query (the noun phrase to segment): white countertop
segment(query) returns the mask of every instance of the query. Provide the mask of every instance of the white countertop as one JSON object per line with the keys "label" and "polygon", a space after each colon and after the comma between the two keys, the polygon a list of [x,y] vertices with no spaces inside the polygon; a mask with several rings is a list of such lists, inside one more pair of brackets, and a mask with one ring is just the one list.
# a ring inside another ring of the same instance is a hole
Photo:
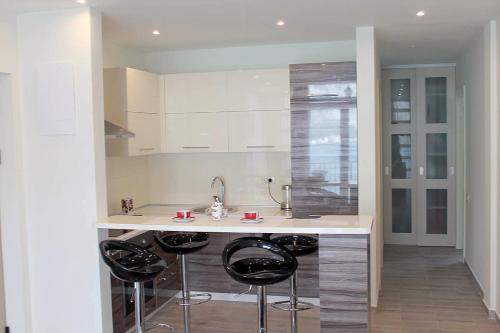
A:
{"label": "white countertop", "polygon": [[[313,234],[370,234],[373,220],[372,216],[350,215],[330,215],[312,219],[291,219],[288,212],[284,212],[276,207],[241,206],[238,211],[219,221],[215,221],[209,216],[202,214],[193,214],[195,221],[187,223],[175,222],[172,218],[177,210],[186,208],[186,206],[180,205],[165,206],[157,205],[151,205],[136,211],[140,216],[115,215],[97,223],[97,228],[106,229],[151,230],[167,231],[206,232],[251,233],[290,233]],[[264,219],[262,223],[254,224],[245,224],[240,221],[244,211],[257,210]]]}

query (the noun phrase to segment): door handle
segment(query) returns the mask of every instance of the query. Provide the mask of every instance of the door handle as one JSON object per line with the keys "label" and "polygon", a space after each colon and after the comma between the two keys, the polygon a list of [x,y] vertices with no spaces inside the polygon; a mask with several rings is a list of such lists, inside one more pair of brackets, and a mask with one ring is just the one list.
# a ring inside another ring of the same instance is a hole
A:
{"label": "door handle", "polygon": [[419,175],[423,176],[424,174],[424,168],[423,167],[419,167]]}
{"label": "door handle", "polygon": [[455,175],[455,168],[454,167],[450,167],[450,175],[453,176]]}
{"label": "door handle", "polygon": [[385,172],[384,172],[386,176],[389,176],[389,167],[386,166],[385,168]]}

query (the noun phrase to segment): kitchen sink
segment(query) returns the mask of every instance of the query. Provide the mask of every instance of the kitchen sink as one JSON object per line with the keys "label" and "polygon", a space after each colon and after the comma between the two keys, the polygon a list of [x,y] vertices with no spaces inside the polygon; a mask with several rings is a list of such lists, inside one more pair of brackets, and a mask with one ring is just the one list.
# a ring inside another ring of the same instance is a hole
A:
{"label": "kitchen sink", "polygon": [[[210,207],[197,207],[190,210],[194,213],[196,213],[211,215],[209,213]],[[238,208],[233,206],[226,206],[223,208],[228,209],[228,214],[234,213],[238,211]]]}

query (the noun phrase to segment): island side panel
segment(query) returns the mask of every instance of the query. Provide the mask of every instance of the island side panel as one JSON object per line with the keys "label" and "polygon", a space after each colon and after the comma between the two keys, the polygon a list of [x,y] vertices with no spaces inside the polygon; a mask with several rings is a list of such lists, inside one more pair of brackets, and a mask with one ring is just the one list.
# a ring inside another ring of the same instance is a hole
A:
{"label": "island side panel", "polygon": [[321,333],[368,333],[369,307],[369,235],[319,235],[319,269]]}

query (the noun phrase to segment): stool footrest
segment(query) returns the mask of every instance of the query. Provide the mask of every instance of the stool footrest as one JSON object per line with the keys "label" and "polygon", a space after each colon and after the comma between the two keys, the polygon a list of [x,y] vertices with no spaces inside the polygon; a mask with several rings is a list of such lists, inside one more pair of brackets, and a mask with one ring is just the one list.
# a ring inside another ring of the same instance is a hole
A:
{"label": "stool footrest", "polygon": [[181,306],[186,306],[197,305],[202,304],[208,302],[212,299],[212,295],[208,293],[200,293],[198,294],[190,294],[190,298],[189,300],[179,299],[176,303]]}
{"label": "stool footrest", "polygon": [[288,301],[281,301],[273,303],[270,305],[274,308],[283,311],[301,311],[308,310],[314,308],[314,305],[311,303],[299,301],[297,302],[295,307],[293,306],[292,306],[291,302],[287,300]]}
{"label": "stool footrest", "polygon": [[166,328],[170,330],[170,332],[174,332],[174,328],[170,325],[165,323],[158,323],[152,322],[154,323],[146,323],[147,327],[146,326],[146,331],[148,331],[157,328]]}

